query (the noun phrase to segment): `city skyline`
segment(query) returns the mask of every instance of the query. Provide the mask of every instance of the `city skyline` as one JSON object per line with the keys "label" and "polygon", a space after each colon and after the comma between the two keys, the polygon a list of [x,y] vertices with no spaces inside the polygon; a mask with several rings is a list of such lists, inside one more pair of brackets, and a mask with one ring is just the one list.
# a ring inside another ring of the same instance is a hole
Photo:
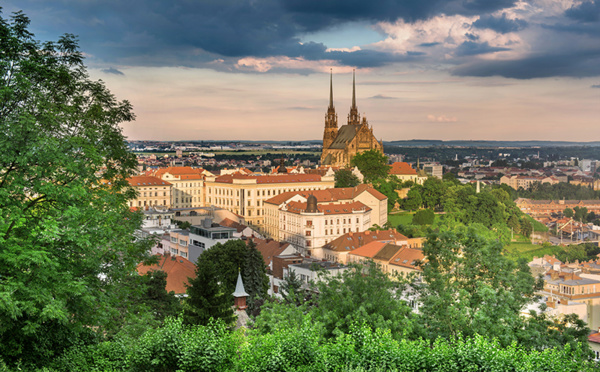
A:
{"label": "city skyline", "polygon": [[542,0],[522,1],[500,0],[447,1],[435,0],[412,2],[387,0],[370,2],[352,1],[214,1],[165,3],[158,1],[8,1],[3,6],[4,17],[21,9],[31,20],[30,29],[38,40],[56,40],[64,33],[77,34],[92,79],[102,79],[119,100],[126,99],[132,103],[138,120],[121,126],[130,140],[319,140],[329,99],[329,71],[333,71],[334,103],[342,126],[351,104],[352,69],[356,69],[357,103],[359,111],[367,117],[376,137],[385,141],[419,139],[466,140],[540,140],[597,141],[600,109],[600,1]]}

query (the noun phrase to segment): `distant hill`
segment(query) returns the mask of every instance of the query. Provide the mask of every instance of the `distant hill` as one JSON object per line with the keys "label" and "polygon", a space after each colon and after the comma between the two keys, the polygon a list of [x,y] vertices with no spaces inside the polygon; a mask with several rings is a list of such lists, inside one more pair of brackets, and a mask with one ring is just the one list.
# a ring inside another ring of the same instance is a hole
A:
{"label": "distant hill", "polygon": [[449,141],[435,140],[420,140],[408,140],[384,141],[384,145],[388,146],[409,147],[483,147],[509,147],[517,148],[530,147],[558,147],[585,146],[596,147],[600,146],[600,141],[582,142],[554,141],[541,141],[537,140],[519,141],[509,141],[463,140],[453,140]]}

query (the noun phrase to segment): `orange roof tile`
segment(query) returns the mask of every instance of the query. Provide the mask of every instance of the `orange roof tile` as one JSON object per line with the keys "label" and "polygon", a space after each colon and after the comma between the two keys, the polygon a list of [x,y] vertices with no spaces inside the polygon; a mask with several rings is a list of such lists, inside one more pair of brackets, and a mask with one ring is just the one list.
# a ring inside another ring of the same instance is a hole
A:
{"label": "orange roof tile", "polygon": [[134,187],[147,186],[170,186],[172,184],[159,178],[154,176],[133,176],[128,179],[129,184]]}
{"label": "orange roof tile", "polygon": [[300,195],[307,199],[309,195],[314,195],[317,199],[317,203],[332,202],[343,200],[351,200],[364,192],[368,192],[379,200],[385,200],[387,197],[369,185],[361,184],[355,187],[343,188],[334,188],[321,190],[284,192],[265,201],[265,203],[279,205],[296,195]]}
{"label": "orange roof tile", "polygon": [[422,261],[425,257],[422,250],[406,247],[402,247],[391,259],[389,262],[391,265],[395,265],[420,270],[417,266],[415,266],[416,261]]}
{"label": "orange roof tile", "polygon": [[180,256],[159,255],[159,260],[158,264],[148,266],[141,264],[138,265],[137,270],[140,275],[144,275],[148,272],[154,270],[161,270],[167,273],[167,280],[166,289],[168,292],[172,291],[178,294],[186,294],[186,284],[188,284],[190,279],[197,277],[195,272],[196,266],[192,262]]}
{"label": "orange roof tile", "polygon": [[374,241],[356,249],[349,253],[349,255],[353,255],[368,258],[372,258],[388,243],[380,241]]}
{"label": "orange roof tile", "polygon": [[396,162],[391,165],[391,170],[390,168],[389,174],[396,175],[417,175],[417,174],[416,170],[411,167],[411,165],[405,162]]}
{"label": "orange roof tile", "polygon": [[247,180],[255,179],[257,184],[270,183],[288,183],[311,182],[317,182],[321,181],[321,175],[303,174],[284,174],[254,175],[245,175],[237,173],[233,174],[220,176],[215,179],[215,182],[222,183],[232,183],[234,179]]}
{"label": "orange roof tile", "polygon": [[187,167],[183,166],[185,167],[174,167],[160,168],[156,171],[154,175],[157,177],[162,177],[165,173],[169,173],[174,176],[188,175],[195,174],[199,174],[201,175],[204,171],[204,169],[198,168]]}
{"label": "orange roof tile", "polygon": [[345,234],[330,242],[325,245],[324,248],[339,252],[345,252],[352,251],[357,248],[365,245],[373,241],[395,242],[396,241],[408,241],[407,237],[401,234],[394,229],[388,229],[390,230],[372,231],[368,231],[357,233],[354,232]]}
{"label": "orange roof tile", "polygon": [[[340,203],[318,204],[317,209],[322,213],[326,215],[345,214],[351,214],[356,211],[362,211],[366,212],[372,209],[361,202],[357,201],[356,202],[346,203]],[[306,210],[307,206],[307,202],[297,202],[293,201],[286,204],[287,212],[296,213],[302,213]]]}
{"label": "orange roof tile", "polygon": [[269,266],[272,261],[273,257],[280,255],[283,251],[289,247],[289,243],[281,243],[281,242],[269,239],[261,239],[253,237],[254,238],[250,238],[256,245],[257,250],[261,252],[265,265]]}
{"label": "orange roof tile", "polygon": [[221,222],[218,223],[222,226],[234,228],[236,229],[238,233],[240,233],[245,229],[248,227],[248,226],[241,224],[232,220],[228,218],[224,218]]}

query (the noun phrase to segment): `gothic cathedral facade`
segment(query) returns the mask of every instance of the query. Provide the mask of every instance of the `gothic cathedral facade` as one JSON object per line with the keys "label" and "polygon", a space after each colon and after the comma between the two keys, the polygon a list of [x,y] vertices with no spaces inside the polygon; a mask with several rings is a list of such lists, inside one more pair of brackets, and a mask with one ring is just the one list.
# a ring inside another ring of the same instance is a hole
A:
{"label": "gothic cathedral facade", "polygon": [[355,84],[355,76],[353,72],[353,81],[352,104],[348,118],[347,124],[338,128],[338,120],[333,101],[332,73],[330,76],[330,100],[325,119],[325,125],[323,139],[323,147],[321,159],[321,165],[326,165],[336,167],[348,167],[353,156],[359,153],[370,150],[376,150],[383,154],[383,145],[382,141],[378,141],[373,134],[373,128],[369,126],[366,117],[361,118],[356,105]]}

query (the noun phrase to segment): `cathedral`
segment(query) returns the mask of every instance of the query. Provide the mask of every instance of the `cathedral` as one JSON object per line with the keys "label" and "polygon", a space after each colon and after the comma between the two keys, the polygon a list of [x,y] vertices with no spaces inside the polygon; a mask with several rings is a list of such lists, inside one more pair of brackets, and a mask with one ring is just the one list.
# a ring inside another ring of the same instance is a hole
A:
{"label": "cathedral", "polygon": [[352,158],[355,154],[374,149],[383,154],[383,143],[375,138],[372,127],[369,126],[365,116],[361,118],[356,105],[355,82],[355,76],[353,72],[353,81],[352,104],[348,118],[347,124],[338,128],[338,122],[333,100],[332,73],[330,76],[330,100],[325,119],[325,125],[323,139],[323,147],[321,159],[321,164],[337,167],[348,167]]}

